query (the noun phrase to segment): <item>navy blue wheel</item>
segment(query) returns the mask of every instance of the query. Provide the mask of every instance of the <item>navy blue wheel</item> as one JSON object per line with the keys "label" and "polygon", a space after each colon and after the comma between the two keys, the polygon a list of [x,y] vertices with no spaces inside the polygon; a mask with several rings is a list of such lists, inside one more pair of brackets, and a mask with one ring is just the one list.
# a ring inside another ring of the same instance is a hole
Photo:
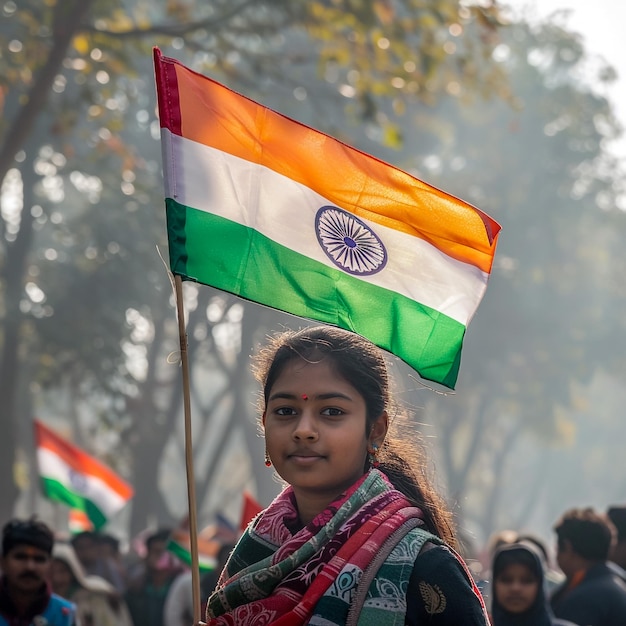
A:
{"label": "navy blue wheel", "polygon": [[370,275],[381,271],[387,262],[387,252],[381,240],[367,224],[349,212],[334,206],[324,206],[319,209],[316,215],[316,232],[319,243],[330,260],[339,268],[353,275]]}

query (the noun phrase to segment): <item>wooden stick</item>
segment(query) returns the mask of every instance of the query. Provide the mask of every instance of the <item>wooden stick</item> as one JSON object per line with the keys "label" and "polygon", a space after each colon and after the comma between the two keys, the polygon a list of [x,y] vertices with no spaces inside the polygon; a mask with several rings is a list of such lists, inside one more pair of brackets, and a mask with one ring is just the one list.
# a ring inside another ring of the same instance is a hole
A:
{"label": "wooden stick", "polygon": [[186,473],[188,497],[188,510],[191,562],[193,611],[194,625],[201,622],[200,576],[199,569],[198,544],[197,539],[198,535],[196,510],[195,477],[193,469],[193,455],[191,415],[189,367],[183,302],[182,279],[179,275],[174,276],[177,308],[183,384],[185,443]]}

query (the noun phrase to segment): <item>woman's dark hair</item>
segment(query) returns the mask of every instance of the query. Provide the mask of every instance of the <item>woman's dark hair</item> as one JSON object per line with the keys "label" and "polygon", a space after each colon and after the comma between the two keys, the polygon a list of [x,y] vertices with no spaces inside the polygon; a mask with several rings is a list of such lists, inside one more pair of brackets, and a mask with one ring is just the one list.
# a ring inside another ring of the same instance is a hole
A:
{"label": "woman's dark hair", "polygon": [[[287,331],[276,335],[257,354],[253,364],[253,373],[262,386],[261,411],[265,408],[271,388],[286,366],[296,358],[315,363],[328,358],[336,371],[358,391],[365,401],[366,409],[366,435],[370,430],[375,420],[386,410],[391,414],[390,382],[387,365],[382,351],[369,341],[357,334],[330,326],[315,326],[296,331]],[[442,499],[430,483],[425,469],[424,456],[415,444],[414,437],[394,437],[388,434],[381,448],[378,459],[380,463],[379,469],[388,477],[396,489],[400,491],[416,506],[422,510],[427,529],[456,547],[456,540],[452,525],[452,517]]]}

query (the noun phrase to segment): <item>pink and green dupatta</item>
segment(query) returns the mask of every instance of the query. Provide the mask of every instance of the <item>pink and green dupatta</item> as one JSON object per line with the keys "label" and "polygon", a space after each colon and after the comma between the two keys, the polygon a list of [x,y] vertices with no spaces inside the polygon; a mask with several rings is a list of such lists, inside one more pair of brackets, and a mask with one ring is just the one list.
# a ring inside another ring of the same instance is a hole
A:
{"label": "pink and green dupatta", "polygon": [[[409,503],[404,495],[393,488],[384,474],[377,470],[371,470],[346,492],[333,502],[309,524],[294,534],[288,529],[297,523],[298,515],[292,488],[285,489],[247,529],[230,557],[216,590],[207,602],[207,621],[210,626],[295,626],[305,624],[345,624],[354,601],[362,590],[361,580],[372,580],[390,552],[407,533],[422,524],[420,511]],[[422,543],[403,559],[393,559],[394,567],[400,569],[386,573],[390,580],[408,578]]]}

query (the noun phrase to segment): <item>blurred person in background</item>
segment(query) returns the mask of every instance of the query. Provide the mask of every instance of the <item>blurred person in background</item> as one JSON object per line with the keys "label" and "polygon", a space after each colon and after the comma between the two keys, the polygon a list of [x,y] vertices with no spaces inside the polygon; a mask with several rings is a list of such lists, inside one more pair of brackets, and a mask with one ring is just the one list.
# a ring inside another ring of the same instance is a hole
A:
{"label": "blurred person in background", "polygon": [[616,540],[611,549],[609,556],[610,561],[622,569],[618,572],[621,577],[626,579],[626,505],[619,506],[615,505],[608,508],[607,515],[613,524],[616,530]]}
{"label": "blurred person in background", "polygon": [[503,543],[496,549],[492,566],[492,598],[491,617],[493,626],[576,626],[571,622],[556,619],[546,599],[544,577],[544,560],[540,548],[529,542],[520,541],[516,543]]}
{"label": "blurred person in background", "polygon": [[134,626],[164,626],[164,609],[165,601],[173,581],[183,571],[180,563],[167,549],[167,544],[171,533],[171,529],[160,529],[149,535],[146,540],[146,554],[141,567],[137,569],[128,582],[127,590],[124,597],[131,615]]}
{"label": "blurred person in background", "polygon": [[116,577],[120,582],[122,588],[117,590],[121,592],[125,591],[127,576],[126,566],[124,562],[124,558],[120,546],[120,539],[109,533],[101,533],[99,536],[99,554],[100,558],[108,562],[117,573]]}
{"label": "blurred person in background", "polygon": [[71,540],[71,544],[86,574],[98,576],[108,581],[119,593],[123,593],[125,589],[125,584],[123,579],[116,566],[108,559],[102,556],[99,533],[95,531],[84,531],[73,536]]}
{"label": "blurred person in background", "polygon": [[99,576],[87,575],[77,557],[73,548],[70,544],[57,542],[53,548],[50,572],[50,581],[53,591],[58,595],[72,602],[76,605],[79,626],[132,626],[132,620],[125,604],[116,590],[109,582]]}
{"label": "blurred person in background", "polygon": [[626,584],[609,565],[608,558],[614,539],[615,528],[606,517],[597,513],[591,507],[583,509],[571,509],[564,514],[554,527],[557,538],[557,562],[566,577],[565,582],[555,590],[551,598],[551,604],[556,617],[570,620],[582,626],[626,626]]}
{"label": "blurred person in background", "polygon": [[53,593],[48,582],[54,538],[52,530],[44,523],[33,518],[27,520],[14,519],[5,524],[2,533],[2,555],[0,562],[2,573],[0,580],[0,626],[76,626],[75,605]]}

